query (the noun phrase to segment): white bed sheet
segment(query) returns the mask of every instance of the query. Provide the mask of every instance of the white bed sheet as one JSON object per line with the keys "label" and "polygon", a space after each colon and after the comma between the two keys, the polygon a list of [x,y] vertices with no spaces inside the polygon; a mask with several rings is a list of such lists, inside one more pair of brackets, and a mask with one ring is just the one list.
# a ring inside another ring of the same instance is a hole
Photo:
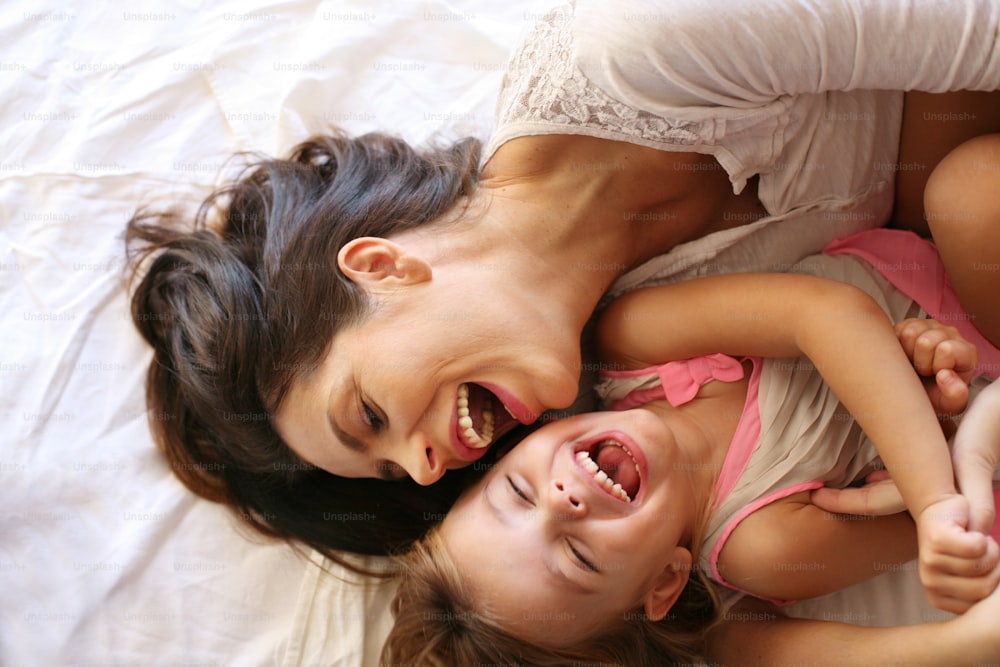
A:
{"label": "white bed sheet", "polygon": [[[152,444],[146,421],[142,381],[151,354],[132,327],[122,278],[123,250],[120,235],[129,216],[142,203],[167,203],[204,192],[231,153],[244,150],[283,153],[304,137],[338,123],[353,133],[384,128],[417,142],[435,136],[488,135],[503,62],[523,21],[524,3],[365,0],[82,3],[46,1],[0,3],[0,323],[0,665],[280,665],[290,636],[306,561],[281,544],[265,543],[248,533],[222,508],[194,497],[179,484]],[[338,625],[331,642],[351,645],[362,626],[349,619]],[[325,663],[356,667],[356,661],[331,659]]]}
{"label": "white bed sheet", "polygon": [[[0,367],[0,665],[372,665],[386,627],[390,587],[367,589],[333,578],[283,544],[265,543],[241,528],[225,509],[192,496],[178,483],[152,444],[146,421],[142,382],[150,355],[130,322],[123,278],[122,227],[138,204],[195,202],[234,151],[285,152],[296,142],[335,123],[353,132],[387,129],[418,143],[431,137],[488,136],[494,102],[509,47],[535,11],[531,2],[365,0],[176,2],[161,0],[114,6],[75,6],[44,0],[0,4]],[[913,585],[874,592],[812,612],[888,622],[927,620]]]}

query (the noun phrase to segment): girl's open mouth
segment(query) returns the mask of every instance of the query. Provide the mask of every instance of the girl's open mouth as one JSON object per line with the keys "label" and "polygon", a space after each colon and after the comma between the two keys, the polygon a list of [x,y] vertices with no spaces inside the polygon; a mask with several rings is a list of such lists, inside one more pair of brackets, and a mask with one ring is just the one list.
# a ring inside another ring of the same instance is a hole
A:
{"label": "girl's open mouth", "polygon": [[631,449],[617,439],[606,438],[576,452],[575,457],[580,466],[593,477],[599,487],[614,498],[626,503],[631,503],[637,497],[642,485],[642,478],[639,459]]}

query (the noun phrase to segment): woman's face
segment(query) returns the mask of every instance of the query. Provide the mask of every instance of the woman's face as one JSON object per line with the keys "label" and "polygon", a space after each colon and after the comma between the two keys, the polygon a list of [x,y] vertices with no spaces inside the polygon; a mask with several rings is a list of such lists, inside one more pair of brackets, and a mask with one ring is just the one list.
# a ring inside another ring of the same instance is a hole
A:
{"label": "woman's face", "polygon": [[[641,410],[585,414],[547,424],[523,440],[458,501],[439,529],[447,549],[473,593],[477,608],[489,610],[506,630],[525,639],[550,645],[556,637],[565,645],[591,635],[611,620],[641,608],[654,620],[665,615],[686,583],[691,557],[685,545],[696,512],[693,487],[683,465],[676,465],[673,432],[653,413]],[[598,471],[609,470],[624,492],[616,490]]]}
{"label": "woman's face", "polygon": [[397,478],[409,474],[416,482],[427,485],[438,480],[447,469],[463,467],[480,458],[495,439],[519,423],[532,423],[545,409],[566,407],[575,399],[580,371],[579,331],[569,331],[545,309],[544,297],[504,288],[503,273],[470,266],[431,273],[430,267],[412,256],[392,256],[394,245],[373,240],[370,256],[348,257],[345,272],[374,298],[377,307],[362,321],[338,332],[317,368],[295,380],[277,412],[275,424],[283,439],[303,460],[339,476]]}

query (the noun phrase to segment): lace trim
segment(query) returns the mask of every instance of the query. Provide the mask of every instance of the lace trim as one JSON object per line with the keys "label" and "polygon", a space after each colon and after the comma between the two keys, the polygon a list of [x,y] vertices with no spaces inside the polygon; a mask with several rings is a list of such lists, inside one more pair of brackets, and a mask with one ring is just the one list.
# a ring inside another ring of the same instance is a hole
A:
{"label": "lace trim", "polygon": [[[549,125],[533,133],[579,133],[599,136],[620,135],[636,143],[674,144],[689,146],[707,141],[705,123],[690,121],[670,120],[633,107],[614,99],[590,81],[577,65],[571,25],[575,3],[570,2],[553,9],[537,22],[510,62],[497,103],[498,128],[505,136],[512,125]],[[499,146],[494,143],[487,154]]]}

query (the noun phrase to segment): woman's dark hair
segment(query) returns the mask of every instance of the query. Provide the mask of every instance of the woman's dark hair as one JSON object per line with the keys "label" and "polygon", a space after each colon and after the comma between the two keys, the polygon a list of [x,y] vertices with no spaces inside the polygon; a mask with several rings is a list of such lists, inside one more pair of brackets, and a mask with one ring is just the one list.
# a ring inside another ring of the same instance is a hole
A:
{"label": "woman's dark hair", "polygon": [[363,293],[339,271],[336,258],[340,248],[355,237],[385,237],[437,220],[472,192],[477,181],[480,142],[469,138],[445,148],[418,150],[399,139],[376,132],[353,138],[338,132],[311,138],[295,148],[288,159],[254,159],[233,182],[208,195],[191,221],[176,212],[138,211],[128,224],[125,236],[133,273],[132,318],[154,353],[145,385],[151,430],[179,479],[198,495],[227,505],[262,534],[303,543],[354,569],[336,553],[385,554],[403,549],[443,516],[472,472],[450,473],[430,488],[404,482],[339,478],[303,462],[283,442],[272,425],[272,417],[294,379],[316,368],[337,331],[363,318],[369,305]]}

